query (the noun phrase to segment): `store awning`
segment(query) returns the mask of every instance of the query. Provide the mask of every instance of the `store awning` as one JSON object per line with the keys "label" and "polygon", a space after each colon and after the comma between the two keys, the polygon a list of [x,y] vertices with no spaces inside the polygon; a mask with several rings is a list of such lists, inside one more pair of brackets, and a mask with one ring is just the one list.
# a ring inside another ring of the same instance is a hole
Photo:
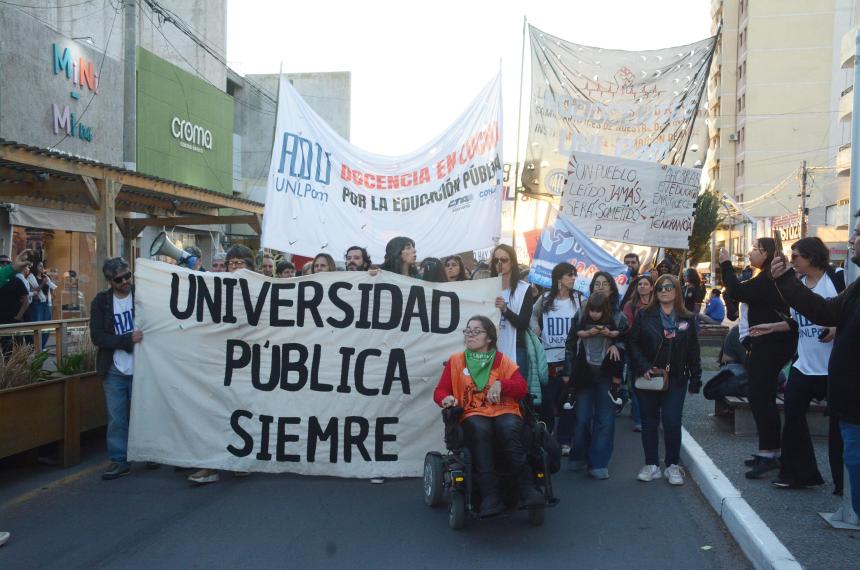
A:
{"label": "store awning", "polygon": [[85,213],[34,207],[17,204],[13,204],[9,210],[9,220],[11,225],[18,226],[91,233],[95,233],[96,220],[94,215]]}

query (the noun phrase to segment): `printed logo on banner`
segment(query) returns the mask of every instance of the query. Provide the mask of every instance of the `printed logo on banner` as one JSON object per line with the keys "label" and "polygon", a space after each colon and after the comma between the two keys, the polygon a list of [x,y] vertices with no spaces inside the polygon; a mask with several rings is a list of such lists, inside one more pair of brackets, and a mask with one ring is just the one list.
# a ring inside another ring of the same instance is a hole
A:
{"label": "printed logo on banner", "polygon": [[[309,108],[286,79],[282,77],[274,143],[268,181],[262,239],[262,246],[311,257],[322,251],[340,255],[354,243],[365,244],[373,259],[383,258],[386,244],[392,236],[406,235],[413,239],[423,256],[441,257],[461,251],[494,246],[493,237],[501,235],[501,219],[497,214],[501,204],[501,77],[490,82],[463,115],[442,135],[412,154],[398,157],[384,157],[358,149],[343,139]],[[438,232],[439,223],[448,223],[453,231]]]}

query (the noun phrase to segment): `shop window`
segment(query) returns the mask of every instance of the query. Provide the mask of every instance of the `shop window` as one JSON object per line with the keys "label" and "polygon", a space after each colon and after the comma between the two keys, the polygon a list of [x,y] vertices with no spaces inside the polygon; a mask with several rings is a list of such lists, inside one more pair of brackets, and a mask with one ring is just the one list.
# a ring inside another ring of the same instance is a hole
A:
{"label": "shop window", "polygon": [[826,207],[825,212],[825,225],[831,227],[848,226],[850,222],[849,202],[841,202],[840,203]]}

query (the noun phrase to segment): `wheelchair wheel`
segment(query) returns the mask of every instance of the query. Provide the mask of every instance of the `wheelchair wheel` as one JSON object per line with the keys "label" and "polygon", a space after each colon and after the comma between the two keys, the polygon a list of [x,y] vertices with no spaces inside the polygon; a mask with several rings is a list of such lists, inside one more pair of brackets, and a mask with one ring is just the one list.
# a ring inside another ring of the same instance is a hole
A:
{"label": "wheelchair wheel", "polygon": [[443,479],[443,463],[442,458],[438,455],[433,453],[429,453],[425,455],[423,482],[424,492],[424,502],[429,507],[437,507],[442,503],[444,494]]}
{"label": "wheelchair wheel", "polygon": [[545,511],[544,507],[530,509],[528,512],[529,523],[533,526],[542,526],[544,522],[544,517]]}
{"label": "wheelchair wheel", "polygon": [[449,508],[449,527],[455,530],[460,530],[465,526],[466,518],[465,497],[463,493],[457,492],[452,494],[451,501]]}

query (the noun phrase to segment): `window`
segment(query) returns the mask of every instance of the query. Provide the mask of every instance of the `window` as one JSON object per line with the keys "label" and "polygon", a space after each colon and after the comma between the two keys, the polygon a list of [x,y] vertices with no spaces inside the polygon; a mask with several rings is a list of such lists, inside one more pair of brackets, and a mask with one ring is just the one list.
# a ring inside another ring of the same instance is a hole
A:
{"label": "window", "polygon": [[834,227],[843,226],[847,227],[850,223],[849,203],[845,201],[840,202],[840,203],[826,207],[825,212],[825,225]]}

